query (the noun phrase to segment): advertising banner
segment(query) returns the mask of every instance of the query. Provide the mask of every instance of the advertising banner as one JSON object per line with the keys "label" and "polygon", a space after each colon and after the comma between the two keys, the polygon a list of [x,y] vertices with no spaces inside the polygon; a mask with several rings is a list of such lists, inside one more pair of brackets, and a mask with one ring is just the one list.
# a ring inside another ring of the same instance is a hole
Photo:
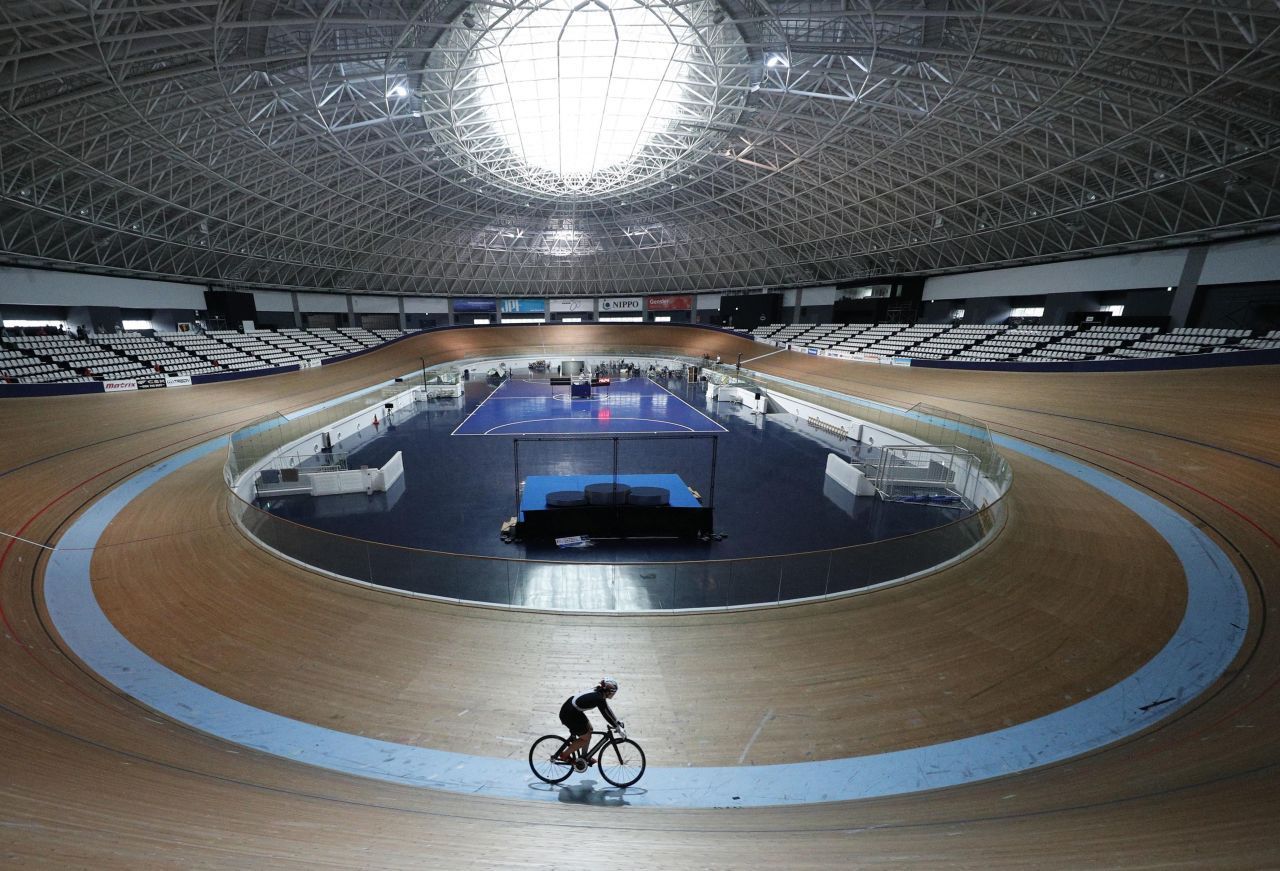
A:
{"label": "advertising banner", "polygon": [[104,380],[103,384],[105,392],[118,392],[133,391],[138,389],[138,385],[136,381],[132,379],[124,380]]}
{"label": "advertising banner", "polygon": [[594,309],[594,300],[589,298],[574,298],[572,299],[554,299],[550,300],[550,312],[556,312],[591,313]]}
{"label": "advertising banner", "polygon": [[532,314],[539,315],[547,311],[547,300],[532,300],[526,297],[520,297],[503,300],[499,310],[508,315],[517,314]]}
{"label": "advertising banner", "polygon": [[630,298],[603,298],[599,300],[598,310],[602,314],[627,313],[632,314],[640,314],[643,310],[643,300],[637,296]]}
{"label": "advertising banner", "polygon": [[687,311],[693,308],[693,297],[689,295],[680,295],[678,296],[651,296],[647,298],[648,310],[652,312],[667,311]]}
{"label": "advertising banner", "polygon": [[192,386],[192,381],[190,376],[184,375],[165,375],[165,382],[167,387],[187,387]]}
{"label": "advertising banner", "polygon": [[517,298],[506,298],[501,300],[500,312],[505,313],[544,313],[546,309],[545,301],[541,299]]}
{"label": "advertising banner", "polygon": [[453,300],[453,311],[456,313],[492,313],[496,312],[496,299],[490,298],[460,298]]}
{"label": "advertising banner", "polygon": [[138,389],[151,389],[164,388],[168,385],[164,376],[160,374],[138,377],[135,381]]}

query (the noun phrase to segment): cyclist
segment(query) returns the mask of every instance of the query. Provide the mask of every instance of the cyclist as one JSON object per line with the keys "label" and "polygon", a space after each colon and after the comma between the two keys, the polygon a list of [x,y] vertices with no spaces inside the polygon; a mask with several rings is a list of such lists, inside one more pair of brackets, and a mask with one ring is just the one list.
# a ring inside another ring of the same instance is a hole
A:
{"label": "cyclist", "polygon": [[[624,724],[618,720],[609,707],[607,702],[618,692],[618,683],[614,678],[604,677],[593,690],[574,696],[570,696],[563,704],[559,714],[561,722],[570,730],[571,739],[562,752],[553,758],[557,761],[569,763],[588,746],[591,736],[592,726],[584,711],[597,708],[609,724],[617,728],[623,728]],[[587,759],[586,763],[589,767],[594,760]]]}

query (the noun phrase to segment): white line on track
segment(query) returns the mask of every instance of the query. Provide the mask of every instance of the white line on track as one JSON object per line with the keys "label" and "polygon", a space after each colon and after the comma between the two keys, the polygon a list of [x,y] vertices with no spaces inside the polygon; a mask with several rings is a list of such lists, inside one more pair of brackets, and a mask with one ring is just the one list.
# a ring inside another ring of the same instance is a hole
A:
{"label": "white line on track", "polygon": [[761,719],[756,729],[744,748],[739,758],[738,763],[740,766],[744,763],[751,748],[761,733],[766,723],[773,719],[774,712],[771,707]]}

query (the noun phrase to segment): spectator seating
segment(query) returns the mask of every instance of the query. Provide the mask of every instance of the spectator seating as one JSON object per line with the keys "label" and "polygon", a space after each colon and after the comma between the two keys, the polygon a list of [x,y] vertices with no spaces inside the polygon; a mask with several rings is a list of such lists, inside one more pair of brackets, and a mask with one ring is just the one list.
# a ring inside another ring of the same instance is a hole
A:
{"label": "spectator seating", "polygon": [[1280,347],[1280,330],[1254,337],[1253,331],[1240,329],[1182,328],[1163,332],[1156,327],[1105,326],[1091,325],[1080,326],[1031,324],[1018,325],[886,324],[806,324],[782,325],[772,324],[752,331],[752,337],[769,342],[785,342],[794,348],[942,360],[994,362],[1013,361],[1031,363],[1065,361],[1132,359]]}
{"label": "spectator seating", "polygon": [[356,327],[339,330],[301,330],[255,331],[247,334],[231,330],[218,330],[202,333],[157,331],[148,336],[135,332],[90,334],[84,338],[59,333],[35,336],[6,336],[0,346],[0,381],[15,383],[54,383],[133,379],[157,374],[188,375],[261,370],[293,364],[308,365],[315,361],[373,347],[407,334],[400,330],[367,331]]}

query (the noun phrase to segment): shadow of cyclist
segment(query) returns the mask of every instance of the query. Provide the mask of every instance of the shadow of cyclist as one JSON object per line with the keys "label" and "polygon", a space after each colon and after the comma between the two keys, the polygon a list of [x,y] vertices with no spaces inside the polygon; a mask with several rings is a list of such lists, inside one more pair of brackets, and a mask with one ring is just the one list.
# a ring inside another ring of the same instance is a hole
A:
{"label": "shadow of cyclist", "polygon": [[558,798],[559,802],[599,806],[626,806],[630,804],[624,798],[627,789],[617,788],[598,789],[594,787],[595,781],[587,780],[575,784],[558,787]]}

